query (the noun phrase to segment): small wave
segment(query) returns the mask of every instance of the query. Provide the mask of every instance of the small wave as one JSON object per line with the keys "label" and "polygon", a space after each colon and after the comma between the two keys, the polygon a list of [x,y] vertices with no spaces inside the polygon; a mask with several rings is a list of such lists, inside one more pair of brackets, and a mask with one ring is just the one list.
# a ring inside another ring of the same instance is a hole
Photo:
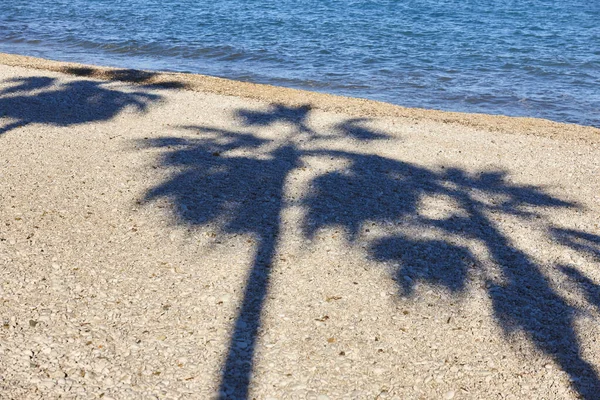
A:
{"label": "small wave", "polygon": [[[314,7],[290,0],[269,4],[224,0],[202,6],[191,0],[132,1],[114,0],[91,1],[83,0],[29,2],[3,1],[0,16],[0,50],[86,63],[99,63],[121,67],[185,71],[384,100],[399,104],[451,109],[463,107],[468,111],[508,114],[526,113],[561,120],[566,114],[573,120],[598,122],[600,72],[600,51],[594,44],[599,42],[596,15],[583,10],[572,0],[553,2],[542,10],[539,2],[527,2],[516,10],[505,2],[483,0],[441,10],[430,1],[416,8],[405,2],[315,2]],[[557,17],[540,19],[540,11]]]}

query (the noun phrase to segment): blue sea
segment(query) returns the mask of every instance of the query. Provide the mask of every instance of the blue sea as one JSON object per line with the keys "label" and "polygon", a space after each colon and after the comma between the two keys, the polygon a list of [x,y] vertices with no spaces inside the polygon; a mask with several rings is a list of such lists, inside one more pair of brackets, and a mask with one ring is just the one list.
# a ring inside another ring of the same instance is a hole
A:
{"label": "blue sea", "polygon": [[130,68],[190,72],[384,101],[406,106],[470,112],[539,117],[558,121],[600,126],[600,0],[290,0],[34,0],[0,0],[0,51],[62,60]]}

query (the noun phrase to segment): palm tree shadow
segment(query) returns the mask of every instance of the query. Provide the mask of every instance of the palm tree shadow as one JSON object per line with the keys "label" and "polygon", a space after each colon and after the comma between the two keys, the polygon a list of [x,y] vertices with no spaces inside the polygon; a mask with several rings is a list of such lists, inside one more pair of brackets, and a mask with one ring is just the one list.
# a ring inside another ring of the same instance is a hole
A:
{"label": "palm tree shadow", "polygon": [[79,80],[62,83],[53,78],[43,77],[29,77],[8,80],[4,82],[12,85],[0,92],[0,115],[12,121],[0,128],[0,135],[16,128],[36,123],[58,126],[68,126],[93,122],[110,120],[127,107],[132,107],[140,111],[145,111],[149,103],[160,99],[159,95],[147,93],[141,91],[127,92],[106,88],[104,82],[85,80]]}
{"label": "palm tree shadow", "polygon": [[367,118],[351,118],[337,125],[335,128],[339,135],[345,137],[351,137],[359,140],[368,141],[388,138],[388,135],[382,132],[377,131],[372,128],[367,127],[366,124],[370,120]]}
{"label": "palm tree shadow", "polygon": [[293,146],[283,146],[270,153],[268,159],[230,155],[231,150],[257,148],[269,142],[247,134],[203,127],[184,127],[188,130],[195,129],[198,133],[217,134],[218,138],[183,140],[175,138],[165,138],[147,143],[150,147],[168,147],[173,150],[162,159],[165,165],[183,167],[183,171],[164,184],[148,192],[145,201],[163,197],[170,198],[176,206],[180,222],[193,225],[218,222],[223,233],[249,234],[255,239],[257,247],[249,275],[246,282],[243,302],[235,323],[223,372],[221,395],[244,399],[249,389],[254,355],[262,311],[269,286],[270,270],[279,237],[281,210],[284,206],[283,192],[284,182],[289,172],[298,166],[299,154]]}
{"label": "palm tree shadow", "polygon": [[600,311],[600,285],[596,284],[593,280],[588,277],[580,271],[575,268],[571,266],[564,265],[560,265],[558,268],[573,282],[577,285],[577,286],[583,293],[587,301]]}
{"label": "palm tree shadow", "polygon": [[77,76],[89,77],[94,78],[138,84],[145,88],[180,89],[184,89],[189,86],[182,81],[174,80],[168,80],[164,79],[167,75],[156,72],[133,69],[112,69],[84,67],[68,67],[61,69],[61,72]]}
{"label": "palm tree shadow", "polygon": [[[433,169],[376,155],[331,150],[319,147],[319,138],[328,136],[309,127],[309,107],[291,107],[276,105],[267,111],[237,110],[236,119],[249,127],[273,127],[280,123],[295,127],[293,135],[274,142],[267,141],[252,134],[205,127],[184,127],[198,131],[202,138],[191,140],[167,138],[149,142],[148,146],[169,148],[163,158],[163,164],[176,167],[177,172],[167,181],[147,192],[146,202],[164,196],[175,204],[179,223],[196,225],[217,222],[224,232],[250,234],[257,239],[257,247],[245,288],[244,298],[232,333],[220,385],[220,398],[248,399],[261,316],[269,286],[270,267],[279,241],[282,210],[286,207],[284,185],[287,176],[302,163],[303,157],[344,160],[347,167],[315,177],[302,203],[305,209],[303,236],[312,237],[321,229],[332,227],[344,229],[351,243],[363,240],[362,231],[372,224],[393,224],[402,230],[369,242],[366,254],[375,260],[395,265],[400,296],[412,296],[419,282],[439,286],[455,294],[465,293],[469,285],[470,272],[479,268],[485,277],[496,320],[507,335],[518,330],[524,332],[541,351],[554,358],[563,370],[568,373],[581,396],[591,400],[600,390],[600,382],[593,366],[583,359],[574,326],[577,310],[553,290],[539,266],[500,230],[492,216],[507,215],[525,219],[543,217],[535,210],[540,207],[574,208],[578,205],[552,197],[539,187],[515,185],[509,182],[505,171],[486,171],[472,173],[459,169]],[[368,140],[384,138],[386,134],[369,129],[363,120],[350,119],[334,127],[334,136]],[[423,199],[442,197],[450,200],[455,208],[449,213],[433,217],[424,210]],[[447,237],[482,243],[490,255],[484,260],[465,245]],[[505,280],[500,282],[485,273],[484,263],[492,263],[502,270]],[[435,238],[413,235],[414,230],[438,234]]]}
{"label": "palm tree shadow", "polygon": [[277,104],[267,111],[262,111],[241,109],[237,111],[236,116],[242,120],[244,125],[249,126],[261,127],[270,126],[279,123],[286,123],[291,125],[296,128],[298,132],[315,133],[308,125],[308,119],[311,109],[310,105],[303,105],[296,107],[285,106],[281,104]]}
{"label": "palm tree shadow", "polygon": [[600,236],[590,233],[571,229],[553,228],[550,232],[554,239],[563,245],[571,248],[583,254],[586,254],[600,261]]}
{"label": "palm tree shadow", "polygon": [[[541,351],[551,356],[572,379],[577,390],[585,399],[593,399],[600,390],[600,382],[594,367],[583,359],[573,321],[577,311],[552,289],[538,265],[502,232],[489,216],[496,214],[514,215],[525,218],[542,217],[535,211],[536,207],[575,208],[576,204],[566,202],[544,193],[540,188],[510,184],[505,179],[506,173],[499,171],[470,174],[456,168],[440,172],[377,156],[345,153],[342,157],[351,161],[346,170],[333,172],[316,178],[305,203],[308,213],[305,229],[307,235],[312,236],[319,229],[329,226],[345,229],[351,240],[356,240],[361,227],[373,222],[397,224],[415,230],[435,232],[483,243],[490,255],[490,260],[482,260],[466,247],[457,245],[447,240],[425,239],[404,234],[398,234],[375,240],[370,247],[370,254],[375,260],[392,262],[395,266],[401,296],[411,296],[418,281],[442,287],[457,294],[465,290],[470,269],[479,268],[483,262],[490,262],[501,267],[505,281],[497,282],[491,277],[485,278],[497,320],[507,335],[521,329]],[[420,204],[421,198],[441,196],[450,199],[456,207],[450,216],[428,217]],[[587,244],[579,244],[578,250],[593,251],[590,241],[598,243],[586,233],[577,236]]]}
{"label": "palm tree shadow", "polygon": [[49,87],[55,83],[56,79],[48,77],[26,77],[22,78],[16,78],[5,80],[4,83],[14,84],[13,86],[9,86],[6,88],[0,91],[0,95],[5,95],[14,93],[25,92],[29,92]]}
{"label": "palm tree shadow", "polygon": [[380,239],[371,249],[371,253],[374,258],[381,261],[396,261],[400,266],[396,271],[396,281],[399,286],[401,296],[408,297],[414,295],[415,283],[424,280],[432,284],[443,287],[453,293],[460,293],[466,289],[469,271],[478,261],[466,247],[452,244],[442,240],[422,239],[417,239],[402,235]]}

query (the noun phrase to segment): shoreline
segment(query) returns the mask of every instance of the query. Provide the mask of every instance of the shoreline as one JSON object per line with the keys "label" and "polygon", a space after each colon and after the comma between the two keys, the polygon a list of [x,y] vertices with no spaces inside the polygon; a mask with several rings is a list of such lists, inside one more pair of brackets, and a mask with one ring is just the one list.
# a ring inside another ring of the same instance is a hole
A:
{"label": "shoreline", "polygon": [[180,89],[256,100],[288,106],[296,106],[303,105],[324,111],[364,117],[390,117],[457,125],[494,132],[513,133],[549,137],[559,137],[600,140],[600,128],[529,117],[513,117],[501,115],[456,112],[405,107],[379,101],[335,95],[277,86],[239,81],[199,74],[166,72],[116,68],[51,60],[35,57],[4,53],[0,53],[0,65],[35,69],[104,80],[112,80],[175,89]]}

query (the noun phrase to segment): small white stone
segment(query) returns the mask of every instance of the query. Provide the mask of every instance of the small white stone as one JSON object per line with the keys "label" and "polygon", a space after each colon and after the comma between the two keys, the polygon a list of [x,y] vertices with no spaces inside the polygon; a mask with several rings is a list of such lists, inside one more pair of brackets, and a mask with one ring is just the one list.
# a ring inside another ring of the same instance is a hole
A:
{"label": "small white stone", "polygon": [[21,354],[28,357],[33,357],[33,352],[29,350],[23,350]]}
{"label": "small white stone", "polygon": [[221,302],[225,304],[229,303],[231,299],[231,295],[227,294],[224,295],[223,295],[219,298],[219,302]]}
{"label": "small white stone", "polygon": [[49,376],[54,379],[63,378],[66,376],[64,372],[59,370],[58,370],[50,373]]}
{"label": "small white stone", "polygon": [[293,385],[289,388],[293,391],[302,390],[306,389],[306,385],[301,383],[298,383]]}
{"label": "small white stone", "polygon": [[44,379],[40,384],[39,382],[39,386],[41,386],[48,389],[53,388],[55,385],[53,381],[54,380],[48,379]]}
{"label": "small white stone", "polygon": [[454,390],[450,390],[452,391],[449,391],[444,395],[444,399],[449,400],[453,399],[455,396],[455,392]]}

